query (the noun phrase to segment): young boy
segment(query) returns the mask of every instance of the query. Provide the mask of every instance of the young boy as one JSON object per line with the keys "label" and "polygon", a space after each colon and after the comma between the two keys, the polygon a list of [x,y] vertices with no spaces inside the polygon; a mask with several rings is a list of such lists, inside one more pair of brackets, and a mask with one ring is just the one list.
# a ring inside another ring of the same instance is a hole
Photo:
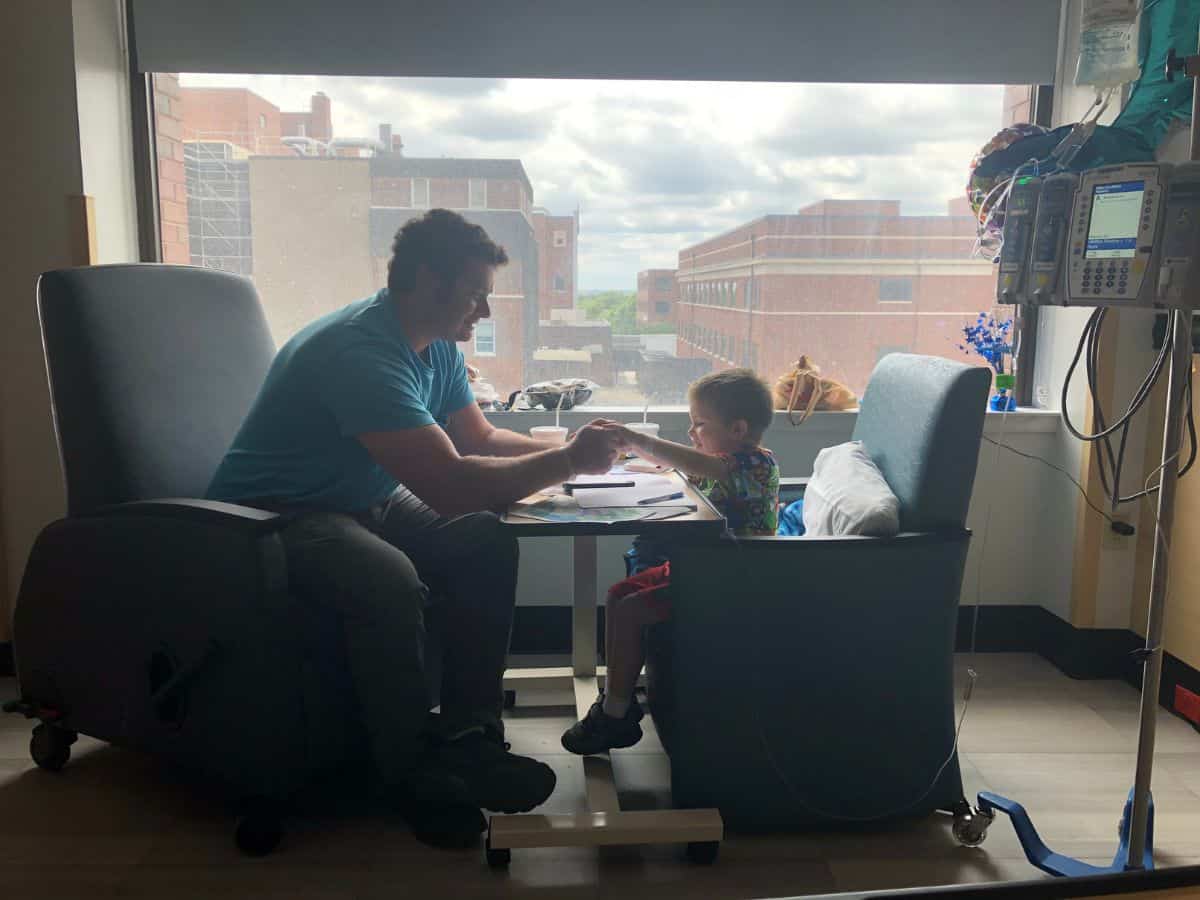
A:
{"label": "young boy", "polygon": [[[690,478],[726,518],[729,530],[738,536],[775,534],[777,524],[779,470],[772,453],[758,444],[773,417],[772,392],[750,369],[735,369],[707,375],[693,384],[689,392],[691,448],[632,431],[614,423],[628,447],[649,460],[678,469]],[[644,627],[669,619],[669,561],[644,538],[638,538],[626,561],[630,576],[609,589],[606,608],[606,688],[584,718],[562,734],[562,745],[570,752],[583,755],[631,746],[641,739],[642,710],[633,697],[636,681],[645,661]]]}

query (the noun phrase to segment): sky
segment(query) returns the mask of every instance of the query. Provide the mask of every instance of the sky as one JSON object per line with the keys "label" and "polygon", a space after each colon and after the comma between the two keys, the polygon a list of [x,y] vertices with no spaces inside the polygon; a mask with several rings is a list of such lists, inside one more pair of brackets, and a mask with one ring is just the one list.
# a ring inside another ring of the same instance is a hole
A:
{"label": "sky", "polygon": [[680,249],[770,213],[793,213],[801,206],[826,198],[900,200],[902,214],[945,214],[948,199],[962,196],[971,157],[1000,127],[1003,86],[978,86],[653,82],[184,74],[184,86],[245,86],[284,110],[308,110],[310,96],[319,89],[330,96],[335,137],[377,137],[379,123],[390,123],[410,157],[520,158],[533,185],[535,203],[558,215],[580,210],[579,289],[635,290],[638,270],[675,267]]}

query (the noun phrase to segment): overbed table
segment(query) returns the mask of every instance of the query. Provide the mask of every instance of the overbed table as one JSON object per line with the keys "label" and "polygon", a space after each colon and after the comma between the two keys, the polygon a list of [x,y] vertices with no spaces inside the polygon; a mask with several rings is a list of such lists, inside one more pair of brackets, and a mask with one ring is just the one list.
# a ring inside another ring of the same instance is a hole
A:
{"label": "overbed table", "polygon": [[[501,521],[519,537],[571,537],[573,546],[573,615],[572,666],[510,669],[505,674],[505,690],[534,686],[573,687],[577,716],[584,717],[598,694],[598,680],[606,674],[596,661],[598,573],[597,537],[644,534],[668,537],[673,541],[714,539],[725,529],[724,519],[705,497],[677,473],[669,474],[686,497],[663,505],[696,505],[696,511],[668,519],[627,521],[609,524],[586,522],[545,522],[522,517],[511,507]],[[717,809],[621,811],[609,754],[583,757],[588,812],[571,815],[492,815],[489,824],[486,853],[489,864],[500,867],[509,863],[512,848],[654,843],[686,843],[692,859],[711,861],[723,836],[723,824]]]}

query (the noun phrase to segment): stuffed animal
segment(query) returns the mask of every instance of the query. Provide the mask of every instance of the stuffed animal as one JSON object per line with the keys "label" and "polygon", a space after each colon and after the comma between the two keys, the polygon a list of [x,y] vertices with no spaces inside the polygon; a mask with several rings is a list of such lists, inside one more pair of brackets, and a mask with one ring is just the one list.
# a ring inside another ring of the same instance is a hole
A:
{"label": "stuffed animal", "polygon": [[835,380],[822,377],[819,368],[810,362],[807,356],[802,355],[793,365],[790,371],[780,377],[774,387],[775,408],[788,411],[791,423],[796,427],[801,424],[816,410],[839,411],[854,409],[858,407],[858,398],[849,388]]}

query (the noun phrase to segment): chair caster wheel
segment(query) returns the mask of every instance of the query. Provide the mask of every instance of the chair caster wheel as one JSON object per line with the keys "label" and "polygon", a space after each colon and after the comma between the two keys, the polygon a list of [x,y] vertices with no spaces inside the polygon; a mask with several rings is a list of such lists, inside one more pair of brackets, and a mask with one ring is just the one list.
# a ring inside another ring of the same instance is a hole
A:
{"label": "chair caster wheel", "polygon": [[716,861],[719,851],[720,841],[697,841],[688,843],[686,847],[686,857],[692,863],[700,865],[711,865]]}
{"label": "chair caster wheel", "polygon": [[248,856],[259,857],[267,855],[277,848],[283,836],[282,822],[278,815],[267,811],[253,811],[243,816],[236,826],[234,838],[238,849]]}
{"label": "chair caster wheel", "polygon": [[988,829],[994,819],[993,815],[978,809],[970,810],[969,807],[967,811],[956,813],[952,828],[953,835],[960,845],[967,847],[977,847],[983,844],[986,839]]}
{"label": "chair caster wheel", "polygon": [[503,693],[503,708],[507,710],[513,709],[516,705],[517,692],[513,689],[506,689]]}
{"label": "chair caster wheel", "polygon": [[58,772],[64,768],[71,756],[71,746],[77,739],[77,733],[42,722],[34,728],[30,742],[30,755],[37,766],[48,771]]}
{"label": "chair caster wheel", "polygon": [[511,849],[507,848],[494,848],[490,846],[490,839],[485,845],[485,855],[488,866],[493,869],[506,869],[509,865],[511,861]]}

